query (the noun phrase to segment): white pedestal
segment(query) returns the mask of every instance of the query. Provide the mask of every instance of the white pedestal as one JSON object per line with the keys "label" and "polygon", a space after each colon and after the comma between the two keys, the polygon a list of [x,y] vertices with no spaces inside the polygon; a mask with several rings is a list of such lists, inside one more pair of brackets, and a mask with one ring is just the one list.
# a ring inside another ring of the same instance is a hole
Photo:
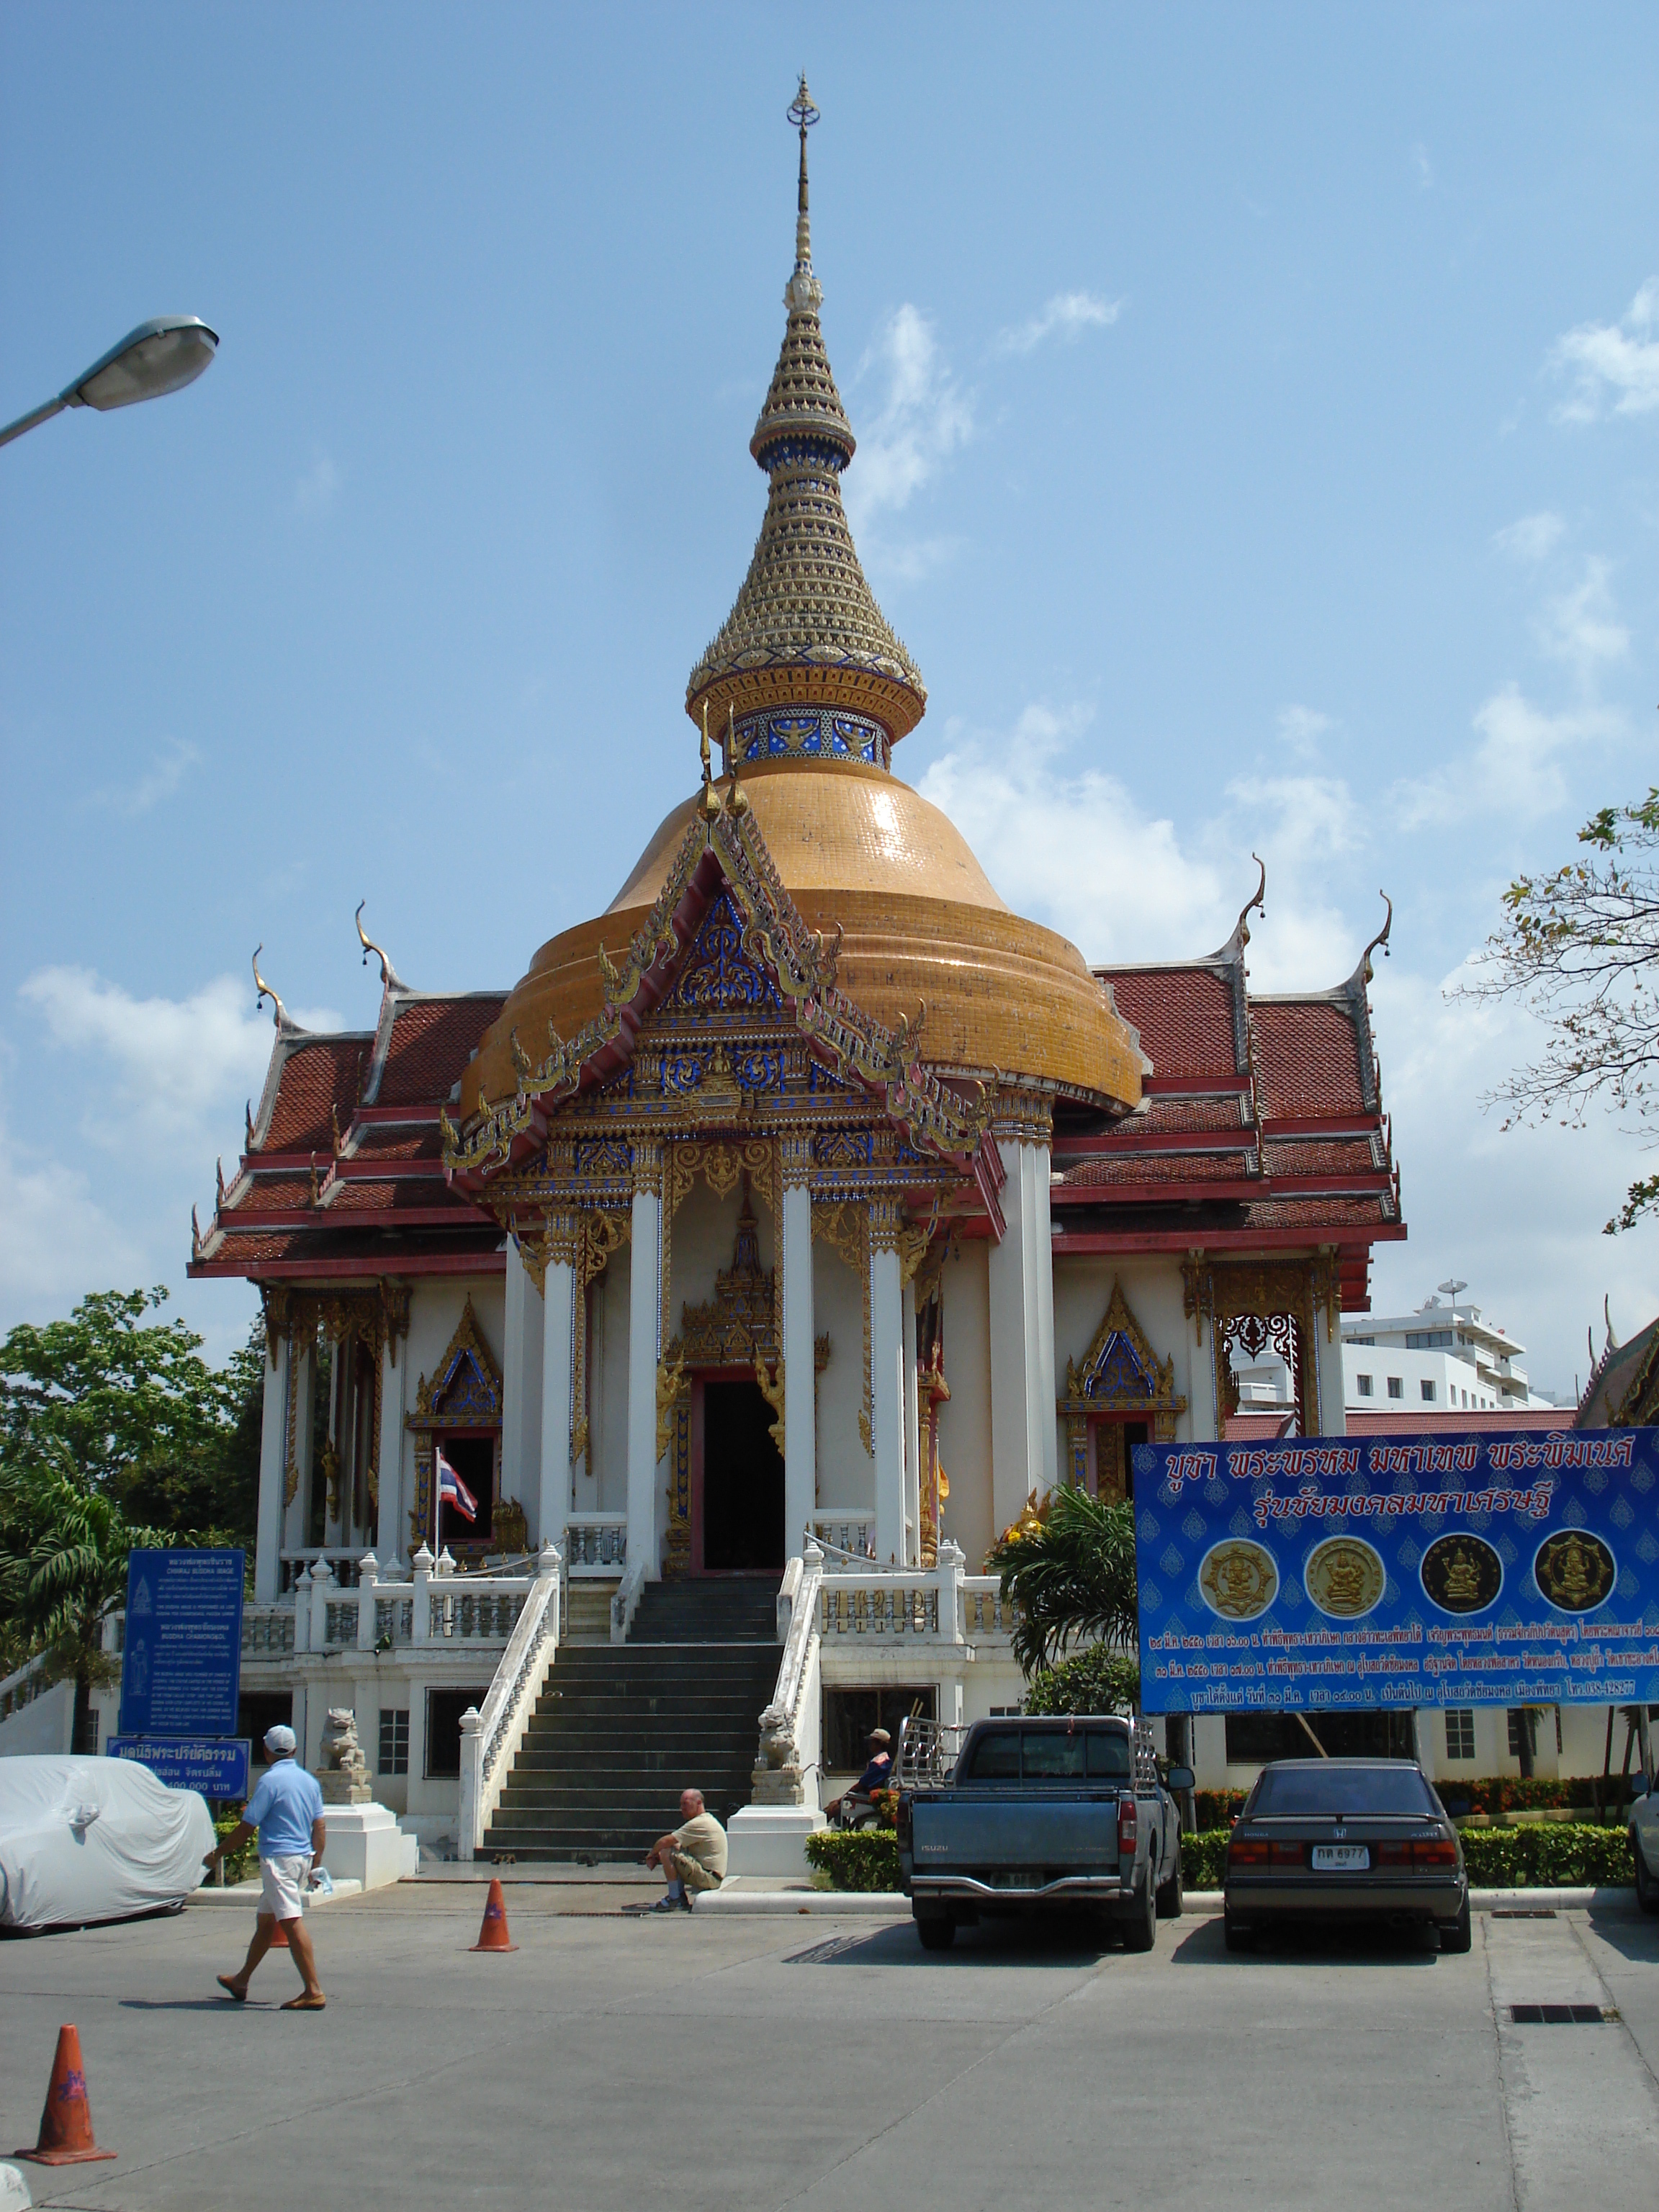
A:
{"label": "white pedestal", "polygon": [[728,1826],[728,1875],[769,1875],[801,1876],[812,1873],[804,1849],[806,1837],[826,1825],[821,1810],[806,1807],[750,1805],[735,1812]]}
{"label": "white pedestal", "polygon": [[326,1841],[321,1863],[333,1878],[357,1880],[365,1891],[387,1885],[418,1870],[418,1845],[414,1837],[404,1835],[391,1809],[371,1802],[362,1805],[325,1805]]}

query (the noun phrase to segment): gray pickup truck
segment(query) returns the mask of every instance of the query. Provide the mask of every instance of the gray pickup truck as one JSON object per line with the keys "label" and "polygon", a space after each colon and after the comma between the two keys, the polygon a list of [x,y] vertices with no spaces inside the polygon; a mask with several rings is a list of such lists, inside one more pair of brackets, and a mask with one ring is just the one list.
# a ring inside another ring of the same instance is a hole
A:
{"label": "gray pickup truck", "polygon": [[1182,1910],[1179,1810],[1169,1791],[1193,1787],[1191,1771],[1175,1767],[1162,1781],[1146,1723],[1121,1715],[1054,1718],[1011,1717],[974,1723],[951,1763],[939,1731],[907,1722],[900,1748],[897,1832],[903,1882],[923,1948],[938,1951],[951,1944],[957,1927],[988,1917],[1064,1911],[1087,1915],[1100,1938],[1117,1929],[1129,1951],[1151,1950],[1158,1917],[1176,1917]]}

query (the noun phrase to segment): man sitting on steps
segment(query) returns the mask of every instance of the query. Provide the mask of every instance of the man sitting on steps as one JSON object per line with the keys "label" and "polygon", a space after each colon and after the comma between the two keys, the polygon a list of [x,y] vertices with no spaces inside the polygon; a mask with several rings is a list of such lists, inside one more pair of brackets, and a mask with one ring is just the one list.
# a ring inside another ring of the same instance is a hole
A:
{"label": "man sitting on steps", "polygon": [[725,1831],[706,1809],[702,1791],[688,1788],[680,1794],[683,1826],[659,1838],[646,1856],[645,1865],[660,1869],[668,1885],[665,1894],[651,1910],[659,1912],[692,1910],[692,1893],[718,1888],[726,1872],[727,1841]]}

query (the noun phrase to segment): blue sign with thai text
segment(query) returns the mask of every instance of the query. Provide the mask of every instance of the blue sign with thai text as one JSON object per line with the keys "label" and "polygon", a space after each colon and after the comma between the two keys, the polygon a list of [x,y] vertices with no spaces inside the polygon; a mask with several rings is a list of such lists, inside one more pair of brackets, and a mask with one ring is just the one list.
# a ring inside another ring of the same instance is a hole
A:
{"label": "blue sign with thai text", "polygon": [[1143,1444],[1133,1450],[1142,1707],[1148,1711],[1295,1710],[1659,1701],[1659,1431],[1644,1430],[1294,1439],[1268,1444]]}
{"label": "blue sign with thai text", "polygon": [[106,1755],[141,1762],[168,1787],[193,1790],[213,1801],[245,1801],[248,1796],[251,1739],[222,1738],[210,1739],[172,1738],[144,1740],[118,1735],[106,1741]]}
{"label": "blue sign with thai text", "polygon": [[134,1550],[131,1553],[120,1707],[120,1731],[125,1736],[207,1737],[234,1735],[238,1715],[245,1555],[240,1549]]}

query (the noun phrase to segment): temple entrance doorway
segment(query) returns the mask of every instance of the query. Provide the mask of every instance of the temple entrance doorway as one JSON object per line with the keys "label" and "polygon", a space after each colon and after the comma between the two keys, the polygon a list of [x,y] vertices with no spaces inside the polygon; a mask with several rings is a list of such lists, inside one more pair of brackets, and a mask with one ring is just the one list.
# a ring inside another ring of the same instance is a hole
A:
{"label": "temple entrance doorway", "polygon": [[693,1573],[779,1572],[785,1564],[784,1462],[770,1433],[775,1413],[753,1377],[705,1377],[695,1394],[701,1399],[701,1449],[694,1462]]}
{"label": "temple entrance doorway", "polygon": [[1099,1419],[1094,1425],[1096,1490],[1097,1497],[1111,1502],[1133,1501],[1133,1454],[1135,1446],[1152,1441],[1150,1424],[1146,1420],[1125,1417]]}

